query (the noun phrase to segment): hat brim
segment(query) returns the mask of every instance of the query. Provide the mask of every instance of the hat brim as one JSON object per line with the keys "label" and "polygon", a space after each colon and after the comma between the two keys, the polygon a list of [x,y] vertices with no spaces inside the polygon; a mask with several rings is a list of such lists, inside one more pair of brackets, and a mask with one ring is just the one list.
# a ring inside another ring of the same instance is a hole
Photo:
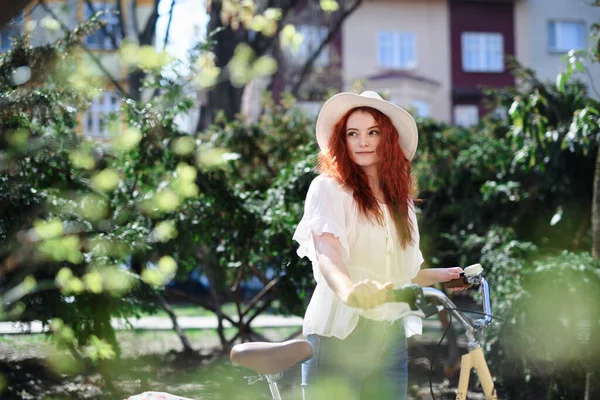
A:
{"label": "hat brim", "polygon": [[318,116],[316,126],[316,132],[317,142],[320,148],[324,150],[328,148],[329,141],[335,126],[343,115],[350,110],[354,108],[364,106],[373,108],[378,110],[389,117],[399,134],[399,143],[407,159],[412,160],[415,154],[418,142],[418,132],[416,124],[413,117],[404,109],[392,103],[382,99],[373,98],[347,92],[343,92],[333,96],[323,105]]}

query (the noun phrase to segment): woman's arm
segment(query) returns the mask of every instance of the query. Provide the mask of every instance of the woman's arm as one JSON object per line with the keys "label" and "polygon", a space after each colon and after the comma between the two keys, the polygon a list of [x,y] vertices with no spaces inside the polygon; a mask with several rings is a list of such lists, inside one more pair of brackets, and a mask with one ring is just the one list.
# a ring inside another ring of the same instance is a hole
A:
{"label": "woman's arm", "polygon": [[313,235],[318,262],[320,270],[329,286],[338,297],[344,301],[353,284],[348,271],[342,260],[342,255],[343,249],[339,240],[332,233],[324,233],[321,235]]}
{"label": "woman's arm", "polygon": [[367,280],[355,283],[351,280],[349,273],[342,259],[343,248],[339,240],[332,233],[324,233],[321,235],[313,235],[319,268],[329,286],[336,295],[345,303],[353,307],[369,309],[383,303],[385,298],[385,292],[393,287],[392,283],[382,284],[376,281]]}
{"label": "woman's arm", "polygon": [[416,284],[420,286],[429,286],[438,283],[448,282],[454,279],[458,279],[463,271],[462,267],[453,267],[449,268],[431,268],[423,269],[419,271],[415,278],[412,279],[412,283]]}

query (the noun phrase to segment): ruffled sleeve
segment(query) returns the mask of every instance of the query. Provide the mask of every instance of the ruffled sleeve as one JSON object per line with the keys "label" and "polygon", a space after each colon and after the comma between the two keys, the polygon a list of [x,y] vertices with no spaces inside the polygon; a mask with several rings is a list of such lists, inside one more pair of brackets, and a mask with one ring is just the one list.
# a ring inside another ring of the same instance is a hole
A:
{"label": "ruffled sleeve", "polygon": [[297,227],[292,240],[298,241],[299,246],[297,253],[300,257],[308,257],[314,265],[317,263],[317,258],[314,244],[313,235],[321,235],[326,232],[334,235],[339,240],[343,249],[342,260],[347,263],[349,257],[348,232],[346,221],[344,202],[344,197],[345,193],[342,188],[334,179],[322,176],[318,176],[312,182],[307,193],[304,209],[304,215]]}
{"label": "ruffled sleeve", "polygon": [[416,215],[415,207],[411,200],[411,204],[409,206],[409,217],[412,223],[413,229],[413,240],[414,238],[413,248],[412,261],[410,271],[410,278],[411,280],[416,277],[424,260],[422,253],[420,249],[420,236],[418,227],[418,223]]}

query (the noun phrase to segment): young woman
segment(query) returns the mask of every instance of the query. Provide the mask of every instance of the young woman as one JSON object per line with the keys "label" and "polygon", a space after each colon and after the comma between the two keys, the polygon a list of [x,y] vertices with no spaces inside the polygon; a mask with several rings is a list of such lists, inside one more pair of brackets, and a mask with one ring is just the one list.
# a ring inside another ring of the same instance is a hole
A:
{"label": "young woman", "polygon": [[316,286],[304,319],[303,332],[313,347],[313,357],[302,366],[302,385],[305,400],[341,398],[346,399],[405,399],[407,394],[407,337],[422,332],[421,320],[417,316],[397,317],[408,311],[408,304],[384,302],[385,292],[393,287],[413,283],[424,286],[459,278],[461,267],[419,270],[423,259],[419,246],[419,235],[414,207],[410,192],[413,186],[410,161],[415,153],[418,139],[416,124],[408,112],[371,92],[365,92],[360,95],[349,93],[336,94],[324,104],[317,119],[316,134],[320,151],[318,168],[320,174],[311,184],[306,198],[304,215],[293,237],[299,244],[298,255],[311,259]]}

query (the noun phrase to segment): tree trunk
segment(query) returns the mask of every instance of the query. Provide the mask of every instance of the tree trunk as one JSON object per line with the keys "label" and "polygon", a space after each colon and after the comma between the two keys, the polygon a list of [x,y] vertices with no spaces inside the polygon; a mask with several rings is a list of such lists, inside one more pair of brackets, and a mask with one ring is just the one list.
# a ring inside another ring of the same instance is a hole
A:
{"label": "tree trunk", "polygon": [[128,73],[127,76],[129,96],[132,99],[136,101],[141,101],[142,86],[142,82],[146,74],[141,70],[137,69]]}
{"label": "tree trunk", "polygon": [[229,345],[224,333],[223,320],[222,304],[220,300],[218,295],[217,286],[214,274],[210,266],[206,266],[206,275],[209,282],[209,286],[211,295],[212,296],[215,308],[215,312],[217,316],[217,332],[220,339],[223,350],[227,351],[229,346]]}
{"label": "tree trunk", "polygon": [[227,65],[233,57],[235,49],[240,42],[247,42],[247,34],[245,30],[240,28],[236,32],[229,26],[223,26],[220,15],[222,6],[221,2],[214,1],[211,5],[207,32],[211,32],[220,29],[213,37],[214,43],[212,50],[216,57],[216,66],[220,68],[222,72],[217,84],[207,92],[207,105],[202,109],[203,117],[199,121],[197,130],[201,131],[207,128],[219,111],[223,112],[228,120],[232,120],[241,108],[241,100],[244,88],[243,86],[238,88],[232,85],[226,70]]}
{"label": "tree trunk", "polygon": [[592,208],[592,255],[595,260],[598,260],[600,257],[600,149],[597,153],[596,160],[594,178],[594,190]]}
{"label": "tree trunk", "polygon": [[591,380],[592,373],[588,371],[586,374],[585,387],[584,396],[584,400],[590,400]]}
{"label": "tree trunk", "polygon": [[182,343],[185,352],[190,353],[194,351],[187,337],[179,325],[177,319],[177,317],[168,303],[164,297],[157,293],[157,298],[162,306],[169,316],[173,324],[173,328],[179,337]]}

